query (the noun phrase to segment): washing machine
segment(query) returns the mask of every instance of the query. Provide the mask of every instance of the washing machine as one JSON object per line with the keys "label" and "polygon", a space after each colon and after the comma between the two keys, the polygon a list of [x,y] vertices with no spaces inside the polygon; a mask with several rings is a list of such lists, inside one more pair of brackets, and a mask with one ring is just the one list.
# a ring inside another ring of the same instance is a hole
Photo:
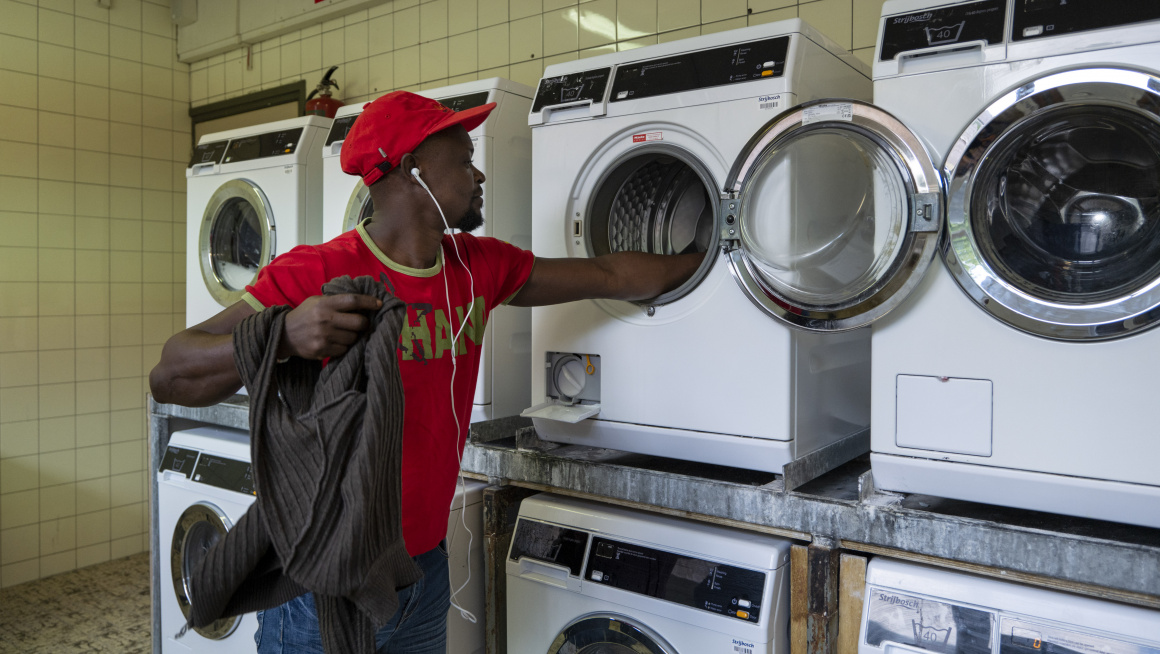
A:
{"label": "washing machine", "polygon": [[1160,612],[1142,608],[989,578],[877,557],[868,564],[858,648],[859,654],[1076,654],[1080,653],[1151,654],[1160,653]]}
{"label": "washing machine", "polygon": [[533,406],[529,411],[540,438],[780,473],[786,464],[811,455],[818,469],[835,466],[869,449],[871,322],[905,298],[935,254],[941,197],[939,175],[920,140],[894,117],[870,104],[869,69],[803,21],[788,20],[547,67],[533,106],[533,251],[544,257],[590,257],[611,252],[706,253],[698,271],[682,286],[644,303],[593,300],[533,309]]}
{"label": "washing machine", "polygon": [[241,299],[246,285],[253,283],[260,268],[278,255],[300,244],[316,244],[322,241],[322,176],[321,147],[332,121],[325,117],[309,116],[205,135],[198,142],[187,170],[187,207],[186,326],[197,325]]}
{"label": "washing machine", "polygon": [[889,0],[885,2],[874,72],[875,102],[914,129],[940,157],[948,195],[941,256],[906,303],[874,325],[872,467],[878,488],[1160,527],[1160,433],[1154,421],[1155,371],[1160,365],[1160,331],[1152,329],[1160,318],[1160,4],[1123,1],[988,0],[954,3]]}
{"label": "washing machine", "polygon": [[632,652],[639,654],[768,654],[788,652],[789,586],[788,560],[791,542],[771,536],[541,493],[523,501],[506,564],[508,654],[552,654]]}
{"label": "washing machine", "polygon": [[484,654],[486,641],[485,626],[486,571],[484,558],[485,540],[483,532],[483,490],[488,486],[484,482],[464,478],[455,495],[448,523],[447,539],[450,580],[455,603],[474,617],[474,623],[454,605],[448,610],[447,653]]}
{"label": "washing machine", "polygon": [[[474,163],[484,174],[485,223],[473,234],[495,237],[526,249],[531,246],[531,133],[526,121],[534,89],[505,79],[491,78],[418,92],[458,111],[494,102],[498,105],[485,122],[469,133],[475,148]],[[503,306],[492,311],[484,339],[471,419],[475,422],[516,415],[526,407],[529,396],[530,338],[530,308]],[[340,107],[323,147],[324,189],[324,238],[328,240],[355,227],[373,213],[369,190],[358,177],[342,172],[340,161],[341,145],[364,104]]]}
{"label": "washing machine", "polygon": [[160,578],[159,606],[161,631],[161,650],[162,654],[198,653],[233,654],[257,651],[254,637],[258,624],[254,614],[221,619],[205,627],[190,629],[180,638],[175,637],[185,625],[190,608],[190,576],[208,548],[222,538],[237,522],[255,500],[255,484],[250,462],[250,440],[247,432],[233,429],[203,427],[173,433],[158,471],[157,497],[160,570],[156,571]]}

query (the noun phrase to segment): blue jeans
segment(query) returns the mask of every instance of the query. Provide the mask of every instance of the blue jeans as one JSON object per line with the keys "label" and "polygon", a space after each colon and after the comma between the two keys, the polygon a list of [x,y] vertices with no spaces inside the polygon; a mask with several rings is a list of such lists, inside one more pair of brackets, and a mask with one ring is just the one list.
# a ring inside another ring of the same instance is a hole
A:
{"label": "blue jeans", "polygon": [[[398,592],[399,608],[389,622],[377,632],[375,641],[378,654],[445,654],[450,593],[448,557],[444,542],[438,547],[413,558],[424,574],[419,581]],[[323,654],[318,618],[312,594],[307,593],[277,608],[257,612],[258,628],[254,636],[259,654]]]}

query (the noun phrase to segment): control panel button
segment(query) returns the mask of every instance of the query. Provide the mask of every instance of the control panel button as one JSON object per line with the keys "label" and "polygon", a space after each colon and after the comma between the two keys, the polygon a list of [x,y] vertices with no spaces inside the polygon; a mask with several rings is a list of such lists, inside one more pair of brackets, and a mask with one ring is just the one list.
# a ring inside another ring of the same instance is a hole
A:
{"label": "control panel button", "polygon": [[739,599],[738,602],[738,606],[747,609],[751,607],[751,603],[749,600],[743,599]]}
{"label": "control panel button", "polygon": [[595,570],[592,571],[590,576],[593,581],[602,581],[603,577],[603,572]]}
{"label": "control panel button", "polygon": [[739,610],[735,613],[737,617],[743,619],[748,619],[749,617],[749,613],[745,611],[741,610]]}
{"label": "control panel button", "polygon": [[1039,25],[1037,26],[1028,27],[1023,30],[1023,37],[1033,37],[1041,35],[1043,32],[1043,26]]}

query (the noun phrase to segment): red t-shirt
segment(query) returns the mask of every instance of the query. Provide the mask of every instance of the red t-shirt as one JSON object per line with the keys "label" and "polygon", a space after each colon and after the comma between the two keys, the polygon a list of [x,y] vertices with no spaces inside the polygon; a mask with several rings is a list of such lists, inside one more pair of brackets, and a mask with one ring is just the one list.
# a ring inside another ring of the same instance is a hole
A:
{"label": "red t-shirt", "polygon": [[[407,319],[402,330],[398,354],[405,396],[401,492],[403,536],[409,553],[414,556],[431,550],[445,537],[451,502],[454,496],[460,456],[467,437],[481,351],[483,331],[491,311],[514,296],[529,277],[534,260],[532,253],[493,238],[456,234],[460,255],[474,277],[475,304],[456,346],[454,383],[455,415],[459,422],[459,443],[450,400],[452,377],[451,340],[470,311],[471,295],[467,270],[458,261],[450,235],[443,238],[441,258],[434,267],[422,270],[405,267],[391,260],[375,245],[361,225],[320,246],[298,246],[264,266],[243,299],[257,310],[274,305],[296,306],[309,297],[321,294],[321,285],[336,277],[387,274],[396,296],[407,303]],[[448,294],[453,315],[448,320]]]}

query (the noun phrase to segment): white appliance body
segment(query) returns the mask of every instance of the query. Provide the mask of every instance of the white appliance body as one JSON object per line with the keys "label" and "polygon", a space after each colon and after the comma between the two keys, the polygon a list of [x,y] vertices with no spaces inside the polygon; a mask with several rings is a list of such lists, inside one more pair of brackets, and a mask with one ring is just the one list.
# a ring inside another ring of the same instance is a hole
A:
{"label": "white appliance body", "polygon": [[[714,237],[695,281],[651,304],[596,300],[533,308],[531,415],[540,438],[780,473],[786,463],[865,429],[869,423],[869,329],[823,334],[790,328],[769,316],[731,280],[731,262]],[[540,257],[588,257],[603,253],[596,241],[611,232],[618,201],[656,207],[663,202],[647,195],[632,201],[617,185],[637,184],[645,194],[653,181],[619,172],[641,160],[666,164],[672,157],[696,173],[673,188],[705,187],[705,208],[721,226],[723,244],[731,227],[724,225],[726,182],[767,122],[798,103],[829,97],[868,99],[870,85],[863,66],[803,21],[791,20],[549,66],[529,120],[533,125],[533,249]],[[738,83],[715,77],[703,87],[633,99],[639,90],[618,87],[620,73],[705,55],[719,65],[722,54],[741,76],[766,66],[772,74]],[[556,387],[563,375],[587,389],[569,400]],[[807,167],[791,168],[783,186],[809,185]],[[788,213],[797,209],[792,188],[776,204]]]}
{"label": "white appliance body", "polygon": [[917,654],[928,652],[946,654],[1037,654],[1041,652],[1104,652],[1120,654],[1153,654],[1160,650],[1160,612],[1132,606],[883,558],[876,558],[868,564],[858,654]]}
{"label": "white appliance body", "polygon": [[214,542],[236,523],[254,501],[252,476],[249,469],[250,447],[248,433],[238,430],[205,427],[175,432],[171,436],[166,455],[158,472],[158,494],[160,582],[161,650],[164,654],[182,654],[191,652],[221,654],[238,654],[256,652],[255,635],[258,624],[254,614],[220,620],[203,629],[191,629],[180,638],[175,637],[187,622],[182,603],[188,608],[188,593],[185,582],[188,555]]}
{"label": "white appliance body", "polygon": [[471,613],[476,620],[473,624],[453,604],[448,614],[447,651],[466,654],[482,654],[485,650],[485,624],[486,571],[484,559],[485,541],[483,533],[483,490],[487,487],[485,483],[465,478],[456,493],[449,518],[447,536],[449,568],[454,603]]}
{"label": "white appliance body", "polygon": [[508,654],[567,654],[590,644],[601,651],[599,642],[613,645],[608,651],[629,651],[653,654],[783,654],[788,651],[788,560],[790,543],[774,537],[557,496],[537,495],[523,501],[507,564]]}
{"label": "white appliance body", "polygon": [[[485,122],[470,133],[475,148],[474,163],[486,177],[484,185],[484,225],[472,233],[481,236],[494,237],[526,249],[531,247],[531,134],[526,119],[534,89],[505,79],[493,78],[422,91],[418,94],[436,99],[458,111],[491,102],[498,104]],[[491,314],[484,340],[472,415],[473,422],[516,415],[526,407],[530,391],[528,376],[530,361],[530,309],[505,306],[496,308]],[[323,148],[324,206],[323,238],[329,240],[350,229],[373,212],[368,190],[359,177],[342,173],[340,162],[342,142],[364,104],[343,106],[337,112],[334,125]]]}
{"label": "white appliance body", "polygon": [[[1042,106],[1043,115],[1117,104],[1121,116],[1138,111],[1113,98],[1130,92],[1135,79],[1158,80],[1152,92],[1138,91],[1155,99],[1160,88],[1160,23],[1154,21],[1041,38],[1013,37],[1044,30],[1017,1],[959,4],[950,9],[997,5],[1000,39],[957,47],[942,45],[899,54],[894,60],[881,61],[885,41],[880,33],[874,85],[875,103],[913,129],[943,162],[949,193],[943,260],[932,265],[915,293],[895,311],[874,325],[872,389],[872,462],[876,487],[1160,527],[1160,435],[1153,420],[1154,372],[1160,365],[1160,330],[1148,329],[1150,308],[1142,306],[1123,320],[1086,320],[1082,313],[1110,312],[1129,301],[1147,301],[1154,282],[1114,297],[1083,303],[1042,300],[993,273],[994,260],[964,254],[983,239],[963,203],[970,202],[986,161],[997,156],[978,144],[1003,138],[1000,126],[1015,109]],[[943,3],[912,0],[889,0],[883,7],[883,30]],[[1142,112],[1140,133],[1160,134],[1160,122]],[[1033,110],[1008,129],[1008,135],[1037,119]],[[1077,10],[1110,15],[1112,8],[1072,5]],[[1104,159],[1127,158],[1116,141]],[[1134,78],[1097,69],[1125,69],[1142,73]],[[1021,316],[1004,307],[1018,303],[1032,308]],[[1077,90],[1053,107],[1051,96],[1067,96],[1069,86]],[[1135,257],[1141,268],[1151,267],[1151,257]],[[1145,3],[1135,9],[1156,14],[1155,6]],[[1096,332],[1106,329],[1114,337],[1104,341]],[[996,311],[1007,311],[1008,320],[996,319]],[[1090,148],[1092,143],[1077,140],[1077,148]],[[1097,25],[1099,17],[1089,16],[1082,20]]]}
{"label": "white appliance body", "polygon": [[316,244],[322,241],[322,176],[321,145],[331,125],[331,119],[309,116],[206,135],[200,140],[187,171],[187,207],[186,326],[197,325],[241,299],[245,285],[252,283],[259,269],[276,256],[302,244]]}

